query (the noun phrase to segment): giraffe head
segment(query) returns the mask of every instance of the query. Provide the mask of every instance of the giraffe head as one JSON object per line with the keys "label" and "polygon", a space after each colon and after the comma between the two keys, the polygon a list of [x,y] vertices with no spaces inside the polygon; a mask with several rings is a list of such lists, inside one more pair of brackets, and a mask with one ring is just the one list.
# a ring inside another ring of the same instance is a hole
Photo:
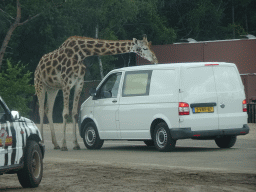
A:
{"label": "giraffe head", "polygon": [[134,45],[131,50],[131,51],[136,53],[143,58],[146,59],[152,63],[157,65],[158,61],[154,53],[151,49],[151,42],[148,42],[147,39],[146,35],[144,35],[143,40],[138,40],[135,38],[133,38],[133,41]]}

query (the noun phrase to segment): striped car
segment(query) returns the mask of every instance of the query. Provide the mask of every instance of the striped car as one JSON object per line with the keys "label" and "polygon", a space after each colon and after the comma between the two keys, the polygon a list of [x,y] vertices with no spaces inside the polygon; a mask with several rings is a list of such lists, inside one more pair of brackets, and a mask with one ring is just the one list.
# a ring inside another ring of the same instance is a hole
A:
{"label": "striped car", "polygon": [[41,142],[42,138],[40,133],[34,122],[24,117],[20,117],[18,111],[10,111],[4,100],[0,96],[0,175],[5,174],[10,174],[17,173],[20,184],[25,188],[30,188],[37,187],[40,183],[42,178],[43,168],[43,159],[45,151],[45,146]]}

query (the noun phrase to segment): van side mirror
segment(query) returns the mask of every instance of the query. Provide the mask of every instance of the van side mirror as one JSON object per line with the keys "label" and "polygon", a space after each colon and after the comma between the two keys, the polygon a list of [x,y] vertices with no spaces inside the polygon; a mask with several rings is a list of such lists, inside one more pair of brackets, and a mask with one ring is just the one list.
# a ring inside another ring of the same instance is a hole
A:
{"label": "van side mirror", "polygon": [[92,97],[96,96],[96,88],[91,88],[89,91],[90,96],[94,96]]}
{"label": "van side mirror", "polygon": [[20,115],[18,111],[11,111],[11,114],[14,120],[19,120],[20,119]]}
{"label": "van side mirror", "polygon": [[112,96],[111,92],[109,91],[105,91],[103,92],[104,98],[111,98]]}

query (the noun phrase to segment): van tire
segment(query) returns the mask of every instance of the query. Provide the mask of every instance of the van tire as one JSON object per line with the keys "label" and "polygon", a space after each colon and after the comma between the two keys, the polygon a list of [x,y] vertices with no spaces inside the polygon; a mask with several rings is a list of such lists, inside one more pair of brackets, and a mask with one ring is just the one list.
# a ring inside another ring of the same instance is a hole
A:
{"label": "van tire", "polygon": [[160,122],[162,123],[157,124],[154,131],[154,140],[153,138],[154,144],[155,146],[158,151],[163,152],[167,152],[171,151],[175,148],[176,142],[176,140],[172,139],[169,129],[169,128],[165,122]]}
{"label": "van tire", "polygon": [[237,137],[235,136],[226,136],[219,138],[215,139],[215,143],[216,143],[218,147],[223,148],[229,148],[233,147],[236,142]]}
{"label": "van tire", "polygon": [[144,143],[149,147],[154,146],[154,141],[152,140],[144,140]]}
{"label": "van tire", "polygon": [[25,150],[24,159],[24,165],[23,169],[19,170],[17,173],[18,179],[23,188],[33,188],[38,187],[39,183],[40,184],[43,174],[43,168],[42,153],[40,148],[37,142],[33,140],[28,140],[27,142],[27,146]]}
{"label": "van tire", "polygon": [[83,140],[85,145],[87,149],[100,149],[102,146],[104,142],[104,140],[101,140],[98,133],[96,126],[94,122],[91,122],[87,123],[84,127],[83,136]]}

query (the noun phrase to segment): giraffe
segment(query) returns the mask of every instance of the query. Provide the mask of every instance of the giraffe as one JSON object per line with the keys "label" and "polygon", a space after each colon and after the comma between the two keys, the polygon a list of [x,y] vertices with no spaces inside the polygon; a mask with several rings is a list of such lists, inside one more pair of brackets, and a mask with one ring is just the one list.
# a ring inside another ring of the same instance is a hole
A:
{"label": "giraffe", "polygon": [[[103,40],[84,37],[72,36],[67,39],[59,48],[43,56],[40,61],[35,71],[34,77],[34,81],[36,93],[39,103],[40,131],[43,138],[43,118],[45,113],[48,119],[50,127],[52,140],[55,149],[60,149],[56,139],[54,127],[52,118],[53,108],[56,96],[59,90],[63,91],[64,106],[62,115],[63,117],[63,137],[61,151],[67,151],[66,138],[66,125],[69,114],[69,97],[71,88],[74,87],[74,98],[72,111],[73,137],[74,150],[79,150],[80,147],[77,141],[76,130],[76,120],[78,116],[78,103],[83,86],[86,69],[85,65],[81,62],[87,57],[95,55],[101,56],[106,55],[113,55],[131,52],[134,52],[146,59],[155,64],[158,63],[157,59],[154,53],[151,49],[151,42],[148,42],[145,35],[142,40],[138,40],[134,37],[133,40],[123,40],[119,41],[109,40]],[[46,105],[45,103],[45,95],[47,95]]]}

